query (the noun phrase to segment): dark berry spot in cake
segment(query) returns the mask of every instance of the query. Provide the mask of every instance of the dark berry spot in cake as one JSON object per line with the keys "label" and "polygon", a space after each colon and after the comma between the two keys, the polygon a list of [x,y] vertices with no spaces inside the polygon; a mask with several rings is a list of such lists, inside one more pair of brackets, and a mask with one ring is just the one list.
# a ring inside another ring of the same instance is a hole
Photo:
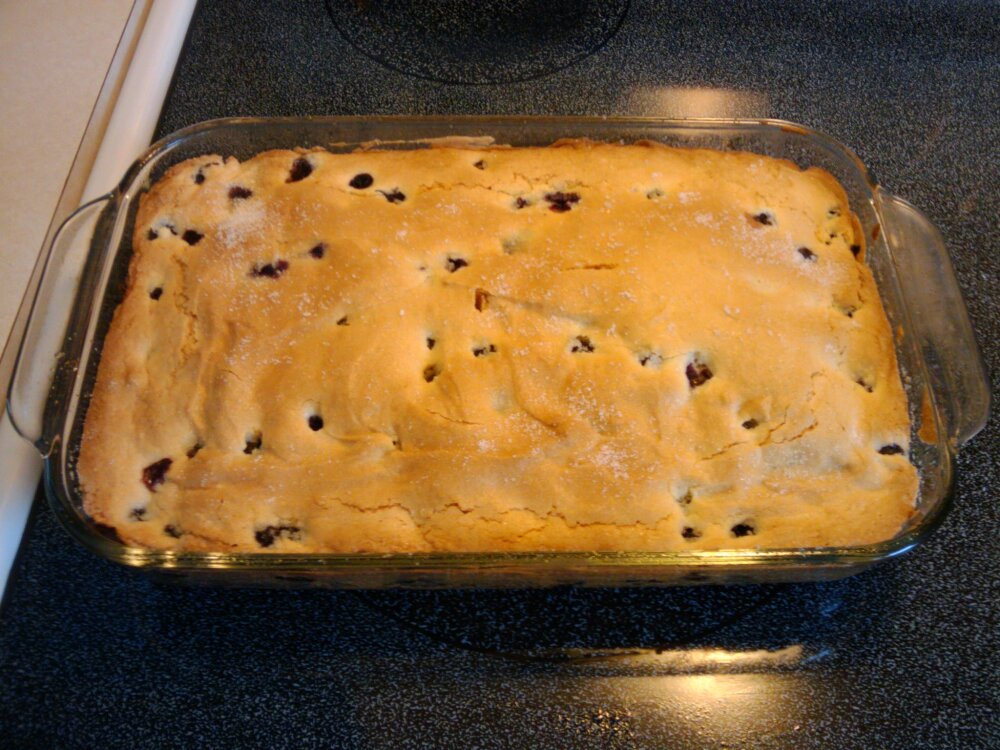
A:
{"label": "dark berry spot in cake", "polygon": [[386,191],[378,190],[378,192],[384,196],[389,203],[399,203],[406,200],[406,195],[397,188],[392,189],[394,190]]}
{"label": "dark berry spot in cake", "polygon": [[453,273],[464,267],[469,265],[468,261],[460,257],[453,257],[449,256],[446,260],[445,267],[449,272]]}
{"label": "dark berry spot in cake", "polygon": [[301,538],[301,530],[299,527],[290,525],[281,525],[277,526],[269,525],[255,532],[255,539],[260,546],[265,548],[272,546],[277,539],[282,538],[297,540]]}
{"label": "dark berry spot in cake", "polygon": [[256,432],[245,439],[245,447],[243,451],[245,454],[249,455],[261,449],[262,445],[262,436],[260,432]]}
{"label": "dark berry spot in cake", "polygon": [[488,354],[494,353],[498,350],[495,345],[491,343],[491,344],[473,348],[472,352],[475,357],[479,357],[484,356]]}
{"label": "dark berry spot in cake", "polygon": [[349,186],[355,189],[362,190],[371,187],[374,181],[373,176],[368,173],[358,173],[349,181]]}
{"label": "dark berry spot in cake", "polygon": [[693,497],[692,491],[689,488],[678,500],[679,503],[686,506],[691,504]]}
{"label": "dark berry spot in cake", "polygon": [[256,277],[263,277],[275,279],[281,276],[289,267],[288,261],[280,259],[275,262],[261,265],[255,265],[251,271],[251,276]]}
{"label": "dark berry spot in cake", "polygon": [[197,454],[204,446],[201,441],[197,441],[186,453],[186,455],[189,459],[194,458]]}
{"label": "dark berry spot in cake", "polygon": [[200,185],[204,183],[206,178],[201,169],[198,169],[194,175],[194,183]]}
{"label": "dark berry spot in cake", "polygon": [[164,526],[163,530],[165,534],[173,538],[178,539],[182,536],[184,532],[177,526],[173,524],[168,524]]}
{"label": "dark berry spot in cake", "polygon": [[890,455],[903,454],[904,452],[903,448],[897,444],[888,444],[881,447],[878,452],[883,455]]}
{"label": "dark berry spot in cake", "polygon": [[561,192],[546,193],[545,200],[550,203],[549,209],[555,212],[566,212],[571,210],[572,206],[580,201],[580,195],[574,192]]}
{"label": "dark berry spot in cake", "polygon": [[156,287],[150,291],[149,295],[151,299],[155,300],[159,300],[161,298],[163,291],[162,287]]}
{"label": "dark berry spot in cake", "polygon": [[433,350],[436,344],[436,339],[431,337],[426,338],[426,345],[428,350]]}
{"label": "dark berry spot in cake", "polygon": [[[150,228],[147,236],[149,240],[156,240],[159,236],[159,230],[155,228]],[[172,235],[176,236],[177,232],[176,228],[171,224],[165,224],[161,226],[161,229],[165,229],[169,231]]]}
{"label": "dark berry spot in cake", "polygon": [[285,182],[291,183],[303,180],[312,173],[313,167],[309,160],[301,156],[294,161],[290,169],[289,176]]}
{"label": "dark berry spot in cake", "polygon": [[312,247],[309,251],[309,255],[316,259],[323,259],[325,252],[325,243],[320,243]]}
{"label": "dark berry spot in cake", "polygon": [[764,211],[750,217],[757,223],[762,225],[769,226],[774,224],[774,217],[771,213]]}
{"label": "dark berry spot in cake", "polygon": [[310,429],[314,431],[318,431],[322,429],[324,425],[324,420],[319,414],[313,414],[308,417],[308,425]]}
{"label": "dark berry spot in cake", "polygon": [[696,357],[686,366],[685,372],[691,388],[701,386],[713,377],[713,373],[710,368]]}
{"label": "dark berry spot in cake", "polygon": [[129,518],[135,521],[145,521],[147,514],[147,507],[135,507],[131,509],[129,514]]}
{"label": "dark berry spot in cake", "polygon": [[817,256],[813,251],[806,247],[799,247],[797,251],[803,258],[809,261],[814,261]]}
{"label": "dark berry spot in cake", "polygon": [[474,303],[476,310],[481,311],[487,307],[490,297],[490,293],[480,287],[475,290],[475,299]]}
{"label": "dark berry spot in cake", "polygon": [[753,418],[751,418],[744,421],[741,426],[745,429],[750,430],[755,429],[759,424],[757,420]]}
{"label": "dark berry spot in cake", "polygon": [[855,382],[859,385],[863,387],[866,391],[870,393],[874,391],[874,386],[863,378],[858,378]]}
{"label": "dark berry spot in cake", "polygon": [[440,368],[436,365],[432,364],[424,368],[423,373],[423,377],[425,381],[429,383],[433,382],[436,377],[440,374]]}
{"label": "dark berry spot in cake", "polygon": [[857,244],[850,245],[850,250],[855,257],[858,257],[861,251],[861,245]]}
{"label": "dark berry spot in cake", "polygon": [[522,209],[530,205],[529,201],[523,197],[518,196],[515,200],[514,205],[516,209]]}
{"label": "dark berry spot in cake", "polygon": [[171,458],[163,458],[144,468],[142,472],[142,482],[150,491],[155,491],[155,487],[161,484],[165,481],[165,474],[169,469],[173,462]]}
{"label": "dark berry spot in cake", "polygon": [[183,233],[182,238],[186,243],[192,246],[196,245],[203,238],[203,234],[192,229],[188,229]]}
{"label": "dark berry spot in cake", "polygon": [[481,159],[476,162],[475,162],[473,166],[478,169],[481,170],[485,170],[486,166],[485,160]]}
{"label": "dark berry spot in cake", "polygon": [[659,367],[662,363],[663,359],[661,355],[655,352],[646,352],[638,355],[638,360],[641,366],[653,368]]}
{"label": "dark berry spot in cake", "polygon": [[742,537],[756,534],[754,526],[746,522],[743,522],[736,524],[730,529],[734,537]]}
{"label": "dark berry spot in cake", "polygon": [[335,322],[339,326],[345,326],[349,325],[348,316],[344,316],[339,319]]}
{"label": "dark berry spot in cake", "polygon": [[589,337],[584,335],[579,335],[574,338],[570,348],[571,353],[591,353],[595,351],[595,347]]}
{"label": "dark berry spot in cake", "polygon": [[698,531],[692,527],[688,526],[685,526],[682,531],[682,537],[685,539],[690,540],[698,538],[701,536],[701,532]]}
{"label": "dark berry spot in cake", "polygon": [[251,197],[253,193],[250,189],[240,186],[232,186],[228,192],[228,197],[232,200],[242,200]]}

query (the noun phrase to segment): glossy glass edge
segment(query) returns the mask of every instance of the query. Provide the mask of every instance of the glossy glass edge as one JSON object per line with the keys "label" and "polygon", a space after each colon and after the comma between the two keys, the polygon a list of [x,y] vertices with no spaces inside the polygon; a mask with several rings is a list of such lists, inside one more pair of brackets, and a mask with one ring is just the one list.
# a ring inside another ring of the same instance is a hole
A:
{"label": "glossy glass edge", "polygon": [[[946,472],[946,492],[915,526],[877,544],[851,547],[727,550],[696,552],[560,552],[514,553],[311,554],[174,552],[132,547],[100,534],[85,524],[64,491],[66,484],[60,476],[65,432],[63,428],[45,462],[44,480],[47,498],[56,515],[75,539],[104,558],[130,567],[198,571],[223,570],[274,571],[392,569],[415,571],[422,569],[487,570],[500,567],[545,568],[558,564],[591,569],[652,566],[710,569],[714,567],[776,568],[789,567],[821,568],[831,566],[862,569],[874,563],[909,551],[936,529],[952,504],[955,482],[954,449],[946,443],[941,443]],[[408,116],[384,115],[367,117],[334,116],[267,118],[246,117],[209,120],[179,130],[156,142],[134,162],[112,194],[114,210],[120,208],[123,197],[136,191],[135,181],[147,165],[197,134],[210,130],[235,127],[372,122],[408,124],[419,130],[420,124],[533,124],[614,127],[652,127],[668,130],[732,129],[735,135],[741,129],[773,128],[817,141],[831,152],[843,156],[869,188],[869,197],[881,221],[879,187],[865,165],[851,149],[825,133],[787,121],[772,119],[724,119],[720,118],[668,119],[649,117],[447,116]],[[414,137],[413,143],[427,142],[427,138]]]}

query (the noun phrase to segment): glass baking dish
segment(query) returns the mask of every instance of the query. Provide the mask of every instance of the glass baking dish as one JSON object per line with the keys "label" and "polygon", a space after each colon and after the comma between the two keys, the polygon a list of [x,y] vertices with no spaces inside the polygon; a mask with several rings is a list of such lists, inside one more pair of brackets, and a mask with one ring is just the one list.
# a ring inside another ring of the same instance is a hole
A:
{"label": "glass baking dish", "polygon": [[[881,188],[855,155],[836,140],[804,127],[776,120],[694,120],[496,117],[324,117],[299,119],[229,119],[200,123],[162,139],[137,160],[114,191],[80,208],[62,225],[47,253],[8,394],[8,412],[19,433],[35,444],[44,457],[44,486],[53,511],[76,539],[105,558],[160,576],[210,584],[355,587],[426,587],[590,585],[660,585],[833,579],[852,574],[914,547],[938,525],[952,501],[956,449],[979,431],[987,419],[990,394],[984,369],[942,237],[919,211]],[[383,148],[425,148],[430,140],[456,137],[490,138],[504,145],[546,145],[567,136],[626,142],[647,139],[677,146],[750,151],[827,169],[845,188],[868,241],[865,259],[875,276],[893,332],[913,425],[911,458],[921,474],[916,516],[894,537],[872,546],[648,553],[306,554],[169,552],[126,546],[112,531],[86,517],[75,467],[84,419],[105,332],[123,292],[138,199],[171,165],[206,152],[246,158],[266,149],[322,146],[336,152],[376,143]]]}

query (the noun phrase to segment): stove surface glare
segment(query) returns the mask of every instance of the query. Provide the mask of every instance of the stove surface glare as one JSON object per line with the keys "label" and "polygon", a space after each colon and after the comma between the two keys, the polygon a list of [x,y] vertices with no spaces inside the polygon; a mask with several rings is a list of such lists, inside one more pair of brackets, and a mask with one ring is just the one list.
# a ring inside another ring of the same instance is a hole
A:
{"label": "stove surface glare", "polygon": [[629,0],[441,0],[432,4],[413,0],[326,0],[327,11],[340,34],[358,50],[388,68],[409,75],[440,82],[479,85],[508,83],[536,79],[577,63],[603,48],[619,29],[629,8]]}

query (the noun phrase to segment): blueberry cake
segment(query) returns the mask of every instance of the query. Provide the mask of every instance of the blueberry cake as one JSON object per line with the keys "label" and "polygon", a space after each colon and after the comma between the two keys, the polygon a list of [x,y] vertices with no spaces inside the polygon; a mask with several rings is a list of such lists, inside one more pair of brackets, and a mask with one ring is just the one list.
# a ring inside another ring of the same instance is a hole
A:
{"label": "blueberry cake", "polygon": [[919,476],[908,458],[910,425],[888,321],[864,257],[864,239],[841,186],[827,172],[749,153],[568,141],[541,148],[442,147],[414,150],[270,151],[245,161],[208,155],[176,165],[147,192],[138,211],[127,290],[106,335],[77,465],[88,514],[131,544],[163,549],[265,552],[382,552],[791,548],[875,543],[893,537],[913,513]]}

